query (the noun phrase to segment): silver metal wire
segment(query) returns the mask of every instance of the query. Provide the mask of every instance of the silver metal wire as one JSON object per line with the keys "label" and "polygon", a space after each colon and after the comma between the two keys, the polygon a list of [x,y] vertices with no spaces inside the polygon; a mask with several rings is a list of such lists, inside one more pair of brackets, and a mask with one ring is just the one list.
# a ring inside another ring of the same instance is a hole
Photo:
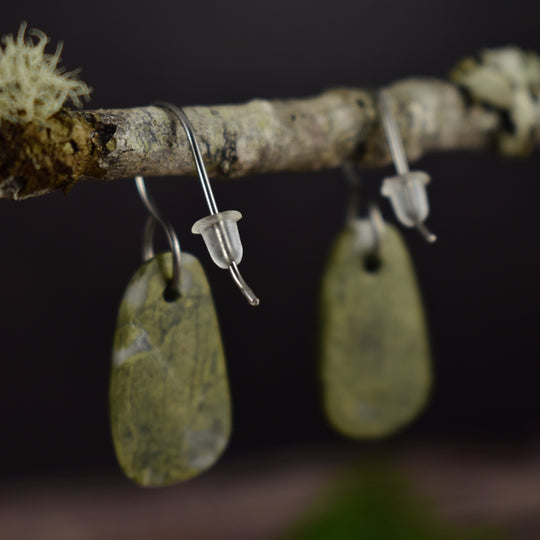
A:
{"label": "silver metal wire", "polygon": [[153,241],[153,235],[156,223],[160,224],[166,235],[171,249],[173,266],[170,287],[175,293],[180,293],[181,268],[180,264],[181,258],[181,250],[178,238],[172,226],[160,213],[148,190],[143,177],[141,176],[136,176],[135,181],[138,193],[143,203],[151,215],[146,221],[143,236],[143,246],[142,250],[143,260],[148,260],[154,256]]}
{"label": "silver metal wire", "polygon": [[382,214],[379,207],[375,203],[371,203],[368,209],[368,213],[371,227],[372,227],[374,239],[374,246],[372,252],[378,255],[381,253],[381,247],[382,239],[384,235],[385,228],[384,221]]}
{"label": "silver metal wire", "polygon": [[360,176],[357,171],[356,166],[351,160],[347,160],[341,164],[341,168],[342,172],[349,186],[347,210],[346,215],[346,221],[351,222],[357,219],[366,210],[366,197],[364,184]]}
{"label": "silver metal wire", "polygon": [[349,186],[349,198],[347,212],[347,222],[351,223],[361,219],[367,219],[362,215],[367,214],[373,234],[373,244],[367,250],[375,254],[380,254],[381,243],[384,235],[384,220],[377,204],[365,201],[366,195],[362,180],[356,169],[356,167],[352,161],[348,160],[342,164],[341,168]]}
{"label": "silver metal wire", "polygon": [[260,299],[256,296],[252,290],[247,284],[240,273],[237,265],[234,261],[229,265],[228,269],[235,283],[251,306],[258,306],[260,303]]}
{"label": "silver metal wire", "polygon": [[153,246],[153,237],[155,229],[156,223],[158,223],[153,216],[148,216],[147,220],[146,220],[143,232],[142,255],[143,261],[147,261],[155,256],[155,252]]}
{"label": "silver metal wire", "polygon": [[427,243],[432,243],[436,242],[437,238],[437,236],[426,228],[424,224],[420,222],[419,222],[415,224],[415,227]]}
{"label": "silver metal wire", "polygon": [[202,156],[192,125],[184,111],[180,108],[172,104],[165,102],[157,102],[153,104],[165,109],[174,114],[181,123],[188,139],[192,151],[193,157],[201,184],[207,204],[211,214],[213,215],[218,213],[218,209],[204,163]]}
{"label": "silver metal wire", "polygon": [[399,131],[397,124],[391,110],[388,96],[386,91],[382,90],[379,94],[379,104],[382,114],[383,127],[384,127],[389,147],[398,175],[403,175],[409,172],[409,167],[406,154]]}

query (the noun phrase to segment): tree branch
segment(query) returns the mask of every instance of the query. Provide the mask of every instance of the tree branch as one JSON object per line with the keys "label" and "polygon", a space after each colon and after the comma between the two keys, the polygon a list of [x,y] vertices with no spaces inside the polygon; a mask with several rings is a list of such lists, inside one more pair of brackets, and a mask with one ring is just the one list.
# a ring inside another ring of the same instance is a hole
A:
{"label": "tree branch", "polygon": [[[278,101],[254,100],[244,104],[185,108],[197,135],[210,176],[228,178],[283,171],[303,171],[336,167],[346,159],[352,159],[361,167],[378,167],[391,162],[376,105],[376,93],[370,90],[340,88],[329,90],[316,97]],[[18,200],[47,193],[59,188],[68,189],[80,178],[87,177],[103,180],[113,180],[140,174],[149,176],[196,175],[193,160],[183,129],[174,117],[158,106],[128,109],[83,111],[63,110],[43,125],[34,123],[18,124],[3,121],[0,131],[0,197]],[[509,124],[508,110],[490,106],[489,99],[477,104],[461,80],[459,84],[432,79],[407,79],[389,87],[397,119],[409,159],[413,161],[430,152],[486,149],[496,146],[503,131],[507,136],[516,127]],[[536,101],[534,122],[528,131],[526,148],[514,153],[523,153],[540,142],[540,105]]]}

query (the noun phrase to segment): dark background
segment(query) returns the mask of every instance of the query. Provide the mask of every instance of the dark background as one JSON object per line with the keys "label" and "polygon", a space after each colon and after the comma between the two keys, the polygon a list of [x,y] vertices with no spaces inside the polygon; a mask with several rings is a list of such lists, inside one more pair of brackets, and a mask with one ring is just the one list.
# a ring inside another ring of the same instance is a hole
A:
{"label": "dark background", "polygon": [[[539,7],[537,0],[505,2],[461,1],[368,1],[296,2],[277,0],[270,2],[91,2],[21,2],[2,7],[0,34],[16,32],[22,19],[64,44],[63,63],[68,69],[83,67],[82,78],[95,89],[88,108],[142,106],[160,98],[182,105],[240,102],[256,97],[273,98],[306,97],[333,86],[378,86],[411,75],[443,77],[458,60],[483,48],[514,44],[540,52]],[[108,427],[107,392],[111,344],[118,304],[127,281],[140,263],[140,239],[145,213],[131,180],[79,183],[67,197],[60,193],[19,203],[0,201],[0,240],[2,245],[0,331],[2,351],[0,476],[66,470],[114,470],[114,458]],[[485,153],[430,155],[416,165],[431,174],[429,227],[440,237],[436,246],[426,245],[414,232],[404,231],[418,270],[431,325],[436,383],[431,403],[422,417],[396,440],[434,436],[522,445],[539,438],[540,428],[538,340],[539,269],[537,211],[540,195],[540,156],[538,152],[526,161],[503,161]],[[240,225],[245,250],[241,271],[263,301],[259,309],[249,308],[226,273],[212,265],[201,239],[189,233],[192,223],[207,213],[199,183],[193,179],[159,179],[152,183],[153,195],[177,229],[183,248],[197,255],[207,270],[221,323],[234,401],[234,432],[228,456],[286,445],[321,443],[340,440],[326,425],[318,407],[314,353],[318,285],[327,252],[344,219],[346,188],[339,171],[269,175],[213,185],[220,209],[238,209],[245,215]],[[387,169],[364,174],[375,194]],[[386,200],[380,203],[387,219],[394,220]]]}

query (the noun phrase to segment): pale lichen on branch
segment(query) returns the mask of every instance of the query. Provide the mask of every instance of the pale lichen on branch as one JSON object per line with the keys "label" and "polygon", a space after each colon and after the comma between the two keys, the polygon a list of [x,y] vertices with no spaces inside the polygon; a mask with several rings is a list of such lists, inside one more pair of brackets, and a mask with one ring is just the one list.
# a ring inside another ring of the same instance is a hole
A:
{"label": "pale lichen on branch", "polygon": [[50,39],[41,30],[30,29],[29,37],[25,36],[27,23],[22,23],[16,37],[10,34],[2,38],[3,47],[0,45],[0,120],[4,119],[16,123],[25,123],[30,122],[45,123],[55,114],[59,112],[68,99],[77,107],[82,107],[81,98],[88,100],[91,89],[77,78],[78,70],[68,72],[58,66],[63,45],[59,43],[54,54],[45,53],[45,48]]}
{"label": "pale lichen on branch", "polygon": [[497,143],[501,154],[511,156],[526,156],[531,152],[540,131],[540,109],[537,105],[540,101],[540,58],[534,52],[521,50],[516,47],[506,47],[501,49],[481,51],[477,58],[467,58],[462,61],[451,71],[450,78],[464,88],[472,100],[497,110],[501,117],[504,125],[499,134]]}
{"label": "pale lichen on branch", "polygon": [[[190,149],[181,126],[163,109],[152,106],[129,109],[78,111],[61,108],[68,97],[77,105],[80,98],[88,96],[89,88],[71,74],[57,69],[61,49],[52,55],[45,54],[46,35],[33,32],[38,41],[24,39],[24,27],[15,38],[9,36],[3,40],[12,58],[16,47],[23,51],[27,60],[11,63],[4,76],[0,60],[0,120],[0,197],[19,200],[71,187],[78,179],[87,177],[110,180],[134,176],[196,175]],[[270,100],[256,99],[241,105],[184,107],[203,147],[203,156],[210,174],[222,178],[243,177],[256,174],[332,168],[351,158],[361,167],[378,167],[391,162],[377,107],[376,91],[356,88],[336,88],[306,99]],[[486,51],[479,59],[462,61],[451,73],[451,82],[434,79],[408,79],[387,86],[408,157],[412,161],[427,153],[441,151],[495,149],[507,156],[527,155],[540,141],[540,62],[537,55],[513,48]],[[51,83],[40,93],[23,86],[39,77]],[[31,71],[21,77],[21,65],[32,66]],[[26,93],[16,94],[24,87]]]}

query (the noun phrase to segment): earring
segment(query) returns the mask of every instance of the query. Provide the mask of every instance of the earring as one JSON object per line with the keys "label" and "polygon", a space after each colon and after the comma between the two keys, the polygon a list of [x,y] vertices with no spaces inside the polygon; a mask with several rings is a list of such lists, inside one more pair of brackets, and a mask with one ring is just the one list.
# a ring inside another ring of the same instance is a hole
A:
{"label": "earring", "polygon": [[384,179],[381,190],[382,195],[388,197],[398,220],[407,227],[415,227],[426,241],[432,243],[436,241],[436,236],[427,229],[424,222],[429,212],[429,206],[425,187],[430,181],[430,176],[422,171],[410,171],[406,155],[397,124],[391,110],[390,101],[390,96],[386,90],[381,90],[378,96],[379,109],[390,152],[398,175]]}
{"label": "earring", "polygon": [[[161,486],[185,480],[206,470],[217,460],[226,447],[231,432],[231,408],[224,353],[218,323],[210,290],[203,268],[193,255],[181,251],[174,229],[160,214],[147,189],[143,177],[135,178],[138,192],[149,213],[143,237],[143,258],[145,262],[129,282],[119,309],[113,348],[110,388],[110,406],[112,437],[119,464],[130,479],[143,486]],[[237,269],[242,249],[235,220],[241,215],[234,211],[217,213],[217,206],[212,221],[204,230],[212,242],[214,256],[226,264],[244,294],[253,305],[258,304],[258,300],[243,280]],[[207,200],[215,201],[193,131],[186,117],[182,123],[187,133]],[[154,256],[152,241],[155,224],[161,224],[172,251]]]}
{"label": "earring", "polygon": [[[412,265],[404,243],[396,229],[389,224],[385,224],[377,207],[371,204],[364,212],[363,217],[358,217],[358,201],[351,196],[348,223],[333,245],[323,278],[321,291],[320,366],[324,410],[329,421],[340,433],[357,438],[374,438],[389,435],[412,420],[423,407],[429,394],[431,379],[428,338],[421,299],[417,287]],[[343,169],[357,193],[360,185],[352,165],[348,164]]]}

